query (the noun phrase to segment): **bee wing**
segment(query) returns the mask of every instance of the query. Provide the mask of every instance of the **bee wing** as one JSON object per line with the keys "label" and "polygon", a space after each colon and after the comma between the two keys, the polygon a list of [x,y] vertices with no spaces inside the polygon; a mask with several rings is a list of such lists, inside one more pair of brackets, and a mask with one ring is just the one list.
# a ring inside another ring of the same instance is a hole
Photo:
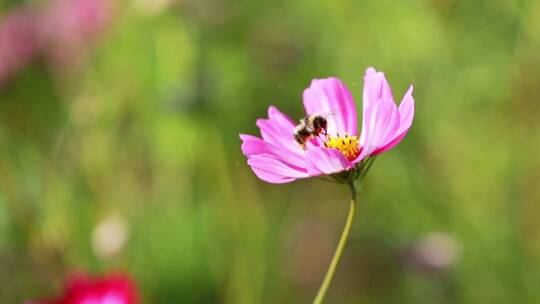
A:
{"label": "bee wing", "polygon": [[329,111],[322,114],[320,115],[322,116],[326,118],[326,117],[331,116],[336,114],[336,112],[332,110],[333,111]]}
{"label": "bee wing", "polygon": [[305,117],[304,119],[306,120],[310,119],[311,121],[314,117],[318,116],[321,116],[325,118],[329,116],[335,115],[337,113],[333,110],[325,112],[313,114],[310,115]]}

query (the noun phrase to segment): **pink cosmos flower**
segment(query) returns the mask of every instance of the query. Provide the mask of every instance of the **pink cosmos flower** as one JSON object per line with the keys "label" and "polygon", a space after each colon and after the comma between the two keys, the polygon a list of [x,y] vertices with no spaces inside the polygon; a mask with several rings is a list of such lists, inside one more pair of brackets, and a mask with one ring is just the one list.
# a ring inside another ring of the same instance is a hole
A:
{"label": "pink cosmos flower", "polygon": [[135,304],[139,303],[137,288],[132,280],[125,275],[121,274],[112,274],[108,276],[100,278],[91,278],[85,275],[78,275],[73,277],[68,281],[64,295],[56,299],[32,301],[26,304]]}
{"label": "pink cosmos flower", "polygon": [[268,110],[268,119],[258,119],[257,122],[262,138],[250,135],[240,134],[242,142],[241,149],[254,173],[262,180],[272,183],[286,183],[301,178],[330,175],[339,179],[349,181],[363,176],[368,168],[369,161],[376,155],[389,150],[399,143],[407,133],[412,124],[414,113],[414,100],[412,96],[413,86],[409,87],[398,107],[395,102],[389,85],[383,74],[370,67],[366,70],[364,78],[362,131],[358,138],[358,126],[355,102],[351,94],[344,84],[338,78],[314,79],[309,87],[303,92],[303,103],[307,115],[323,115],[327,120],[327,134],[312,137],[306,143],[305,149],[295,141],[293,135],[295,124],[291,119],[272,105]]}

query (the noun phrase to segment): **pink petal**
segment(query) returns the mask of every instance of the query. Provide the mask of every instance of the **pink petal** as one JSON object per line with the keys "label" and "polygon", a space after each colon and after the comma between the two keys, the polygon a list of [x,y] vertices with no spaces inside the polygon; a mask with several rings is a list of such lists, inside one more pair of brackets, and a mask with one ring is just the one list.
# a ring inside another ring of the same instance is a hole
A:
{"label": "pink petal", "polygon": [[404,138],[407,133],[408,130],[403,133],[399,135],[383,147],[377,149],[370,154],[375,155],[376,155],[387,151],[391,149],[395,146]]}
{"label": "pink petal", "polygon": [[401,119],[400,124],[400,128],[399,133],[405,132],[411,127],[414,116],[414,100],[412,95],[413,91],[413,86],[411,85],[406,93],[403,98],[400,104],[399,109]]}
{"label": "pink petal", "polygon": [[[399,111],[397,107],[394,102],[385,102],[387,107],[387,112],[382,115],[386,114],[386,119],[387,119],[386,123],[382,122],[378,131],[380,131],[379,138],[377,146],[385,145],[396,137],[396,134],[400,126],[400,116]],[[378,138],[374,136],[373,138],[375,142]]]}
{"label": "pink petal", "polygon": [[270,172],[260,169],[256,167],[252,167],[252,169],[256,176],[260,179],[266,182],[276,184],[280,184],[285,183],[292,182],[296,180],[295,178],[286,177]]}
{"label": "pink petal", "polygon": [[363,112],[369,107],[373,105],[376,101],[380,99],[393,101],[393,97],[391,89],[385,77],[383,72],[377,72],[374,68],[370,67],[366,69],[364,78],[363,101]]}
{"label": "pink petal", "polygon": [[378,100],[364,112],[364,126],[360,141],[362,147],[362,151],[360,155],[357,159],[362,159],[367,156],[370,155],[379,148],[384,146],[395,138],[396,134],[400,125],[400,117],[399,112],[394,102],[390,100]]}
{"label": "pink petal", "polygon": [[283,183],[292,181],[298,178],[304,178],[309,176],[305,170],[294,168],[288,165],[281,160],[276,158],[274,155],[266,154],[259,154],[257,155],[253,155],[248,159],[248,163],[256,175],[263,180],[272,183]]}
{"label": "pink petal", "polygon": [[357,115],[355,103],[351,94],[345,85],[338,78],[327,78],[325,79],[314,79],[311,83],[310,87],[305,90],[303,94],[303,101],[305,110],[308,115],[315,114],[325,115],[328,121],[328,133],[335,135],[337,133],[346,133],[350,135],[357,135]]}
{"label": "pink petal", "polygon": [[337,173],[350,169],[353,165],[339,150],[328,148],[320,147],[316,148],[308,151],[306,165],[309,175],[313,176],[326,175],[330,174]]}
{"label": "pink petal", "polygon": [[270,154],[281,160],[285,162],[292,167],[303,169],[305,161],[305,157],[293,153],[288,150],[283,148],[277,147],[265,141],[260,138],[250,135],[244,134],[240,134],[240,138],[242,142],[241,148],[244,155],[249,158],[253,155],[264,154]]}
{"label": "pink petal", "polygon": [[274,106],[270,106],[268,109],[268,115],[271,120],[283,126],[287,129],[289,129],[294,128],[295,124],[294,123],[288,116],[281,112]]}
{"label": "pink petal", "polygon": [[296,155],[299,157],[303,158],[304,152],[298,143],[294,139],[293,134],[295,125],[293,123],[286,115],[282,113],[274,106],[270,106],[268,110],[268,119],[258,119],[256,123],[260,130],[263,139],[274,146],[286,151],[291,155]]}
{"label": "pink petal", "polygon": [[411,85],[408,90],[403,99],[399,107],[400,119],[400,126],[391,140],[387,143],[373,152],[373,156],[374,155],[382,153],[391,149],[399,143],[405,136],[410,128],[411,127],[414,115],[414,100],[412,96],[413,86]]}
{"label": "pink petal", "polygon": [[257,137],[251,135],[245,134],[240,134],[239,136],[242,141],[241,149],[244,155],[247,157],[258,154],[272,154],[271,150],[269,149],[269,145],[261,139]]}

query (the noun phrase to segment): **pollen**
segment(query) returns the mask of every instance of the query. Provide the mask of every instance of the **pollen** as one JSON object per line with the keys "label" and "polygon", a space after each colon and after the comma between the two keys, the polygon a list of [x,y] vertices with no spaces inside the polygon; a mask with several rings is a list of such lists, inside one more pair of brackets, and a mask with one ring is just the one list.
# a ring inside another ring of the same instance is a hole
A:
{"label": "pollen", "polygon": [[359,139],[355,136],[351,136],[347,135],[341,136],[339,134],[335,136],[328,135],[324,144],[326,148],[332,148],[336,149],[340,151],[351,161],[355,159],[360,154],[360,150]]}

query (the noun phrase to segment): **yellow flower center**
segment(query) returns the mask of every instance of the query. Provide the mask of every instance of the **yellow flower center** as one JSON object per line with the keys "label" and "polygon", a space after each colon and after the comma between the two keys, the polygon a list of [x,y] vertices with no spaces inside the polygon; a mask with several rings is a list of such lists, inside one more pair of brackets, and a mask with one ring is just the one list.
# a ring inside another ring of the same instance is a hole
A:
{"label": "yellow flower center", "polygon": [[355,159],[360,153],[359,139],[355,136],[348,136],[350,135],[340,136],[339,134],[335,136],[328,135],[324,144],[326,148],[332,148],[336,149],[340,151],[351,161]]}

